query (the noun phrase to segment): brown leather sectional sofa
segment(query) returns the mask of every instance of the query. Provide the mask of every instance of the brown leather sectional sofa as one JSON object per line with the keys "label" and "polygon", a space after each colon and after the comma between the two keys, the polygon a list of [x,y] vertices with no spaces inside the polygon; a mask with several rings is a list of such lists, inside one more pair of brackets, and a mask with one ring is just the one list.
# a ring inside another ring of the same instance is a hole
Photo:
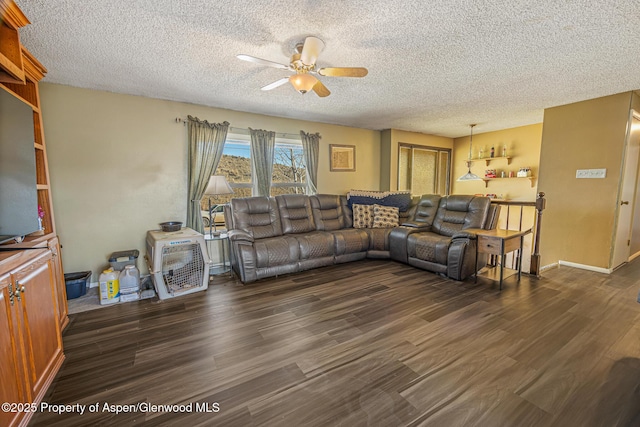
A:
{"label": "brown leather sectional sofa", "polygon": [[[449,196],[425,195],[419,199],[415,198],[408,210],[400,213],[400,226],[392,228],[353,228],[353,215],[345,195],[283,195],[274,197],[255,197],[232,199],[226,214],[232,253],[232,268],[244,284],[261,279],[364,258],[389,258],[449,277],[455,280],[462,280],[475,272],[475,235],[464,230],[475,228],[495,229],[498,207],[485,197],[455,195]],[[478,265],[484,265],[487,259],[478,259]]]}

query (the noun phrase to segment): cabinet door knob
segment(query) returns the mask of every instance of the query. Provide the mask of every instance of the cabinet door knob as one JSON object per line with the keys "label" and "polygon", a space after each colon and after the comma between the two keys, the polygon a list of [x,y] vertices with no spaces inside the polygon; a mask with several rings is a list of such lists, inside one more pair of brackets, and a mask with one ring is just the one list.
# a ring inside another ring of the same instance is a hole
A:
{"label": "cabinet door knob", "polygon": [[20,285],[20,283],[18,282],[16,282],[16,289],[14,293],[15,297],[19,300],[17,301],[21,301],[21,294],[25,292],[26,289],[24,285]]}

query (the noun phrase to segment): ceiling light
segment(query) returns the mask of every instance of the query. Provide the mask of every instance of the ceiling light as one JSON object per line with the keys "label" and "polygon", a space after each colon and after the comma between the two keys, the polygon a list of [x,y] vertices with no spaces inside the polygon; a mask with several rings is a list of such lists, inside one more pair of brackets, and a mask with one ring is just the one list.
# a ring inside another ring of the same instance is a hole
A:
{"label": "ceiling light", "polygon": [[302,94],[304,94],[311,90],[318,80],[313,76],[309,74],[305,73],[301,74],[292,75],[289,79],[290,82],[296,90]]}
{"label": "ceiling light", "polygon": [[477,124],[471,124],[470,127],[471,128],[470,135],[469,152],[469,156],[467,162],[468,172],[464,175],[457,179],[457,181],[470,181],[483,180],[480,177],[472,173],[470,169],[472,156],[472,145],[473,129]]}

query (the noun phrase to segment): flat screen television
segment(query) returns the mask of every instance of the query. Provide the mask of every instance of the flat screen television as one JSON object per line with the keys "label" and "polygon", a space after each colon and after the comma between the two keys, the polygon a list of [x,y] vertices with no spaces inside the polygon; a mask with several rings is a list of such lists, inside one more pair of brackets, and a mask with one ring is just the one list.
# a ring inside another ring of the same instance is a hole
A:
{"label": "flat screen television", "polygon": [[3,89],[0,89],[0,243],[11,239],[29,234],[38,230],[38,200],[36,182],[36,163],[34,147],[33,109]]}

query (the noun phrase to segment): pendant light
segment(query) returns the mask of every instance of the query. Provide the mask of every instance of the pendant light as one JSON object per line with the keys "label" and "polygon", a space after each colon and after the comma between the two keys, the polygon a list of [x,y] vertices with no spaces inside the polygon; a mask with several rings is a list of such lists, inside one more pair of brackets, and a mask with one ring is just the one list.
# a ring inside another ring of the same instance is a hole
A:
{"label": "pendant light", "polygon": [[472,145],[473,129],[477,124],[470,124],[471,131],[470,132],[469,155],[467,162],[468,172],[464,175],[457,179],[458,182],[463,181],[472,181],[483,180],[480,177],[472,173],[470,169],[472,156]]}

